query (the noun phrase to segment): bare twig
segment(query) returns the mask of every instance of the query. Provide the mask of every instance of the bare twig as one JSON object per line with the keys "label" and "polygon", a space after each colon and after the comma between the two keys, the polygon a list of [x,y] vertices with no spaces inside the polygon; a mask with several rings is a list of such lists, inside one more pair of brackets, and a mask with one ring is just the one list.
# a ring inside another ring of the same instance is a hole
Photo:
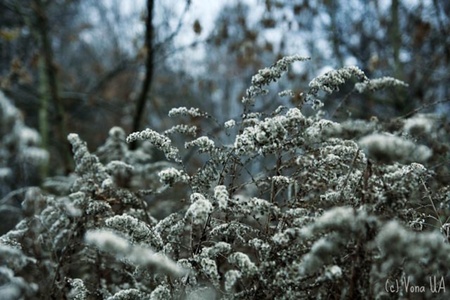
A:
{"label": "bare twig", "polygon": [[341,201],[344,194],[344,191],[346,187],[350,176],[353,171],[360,151],[360,149],[358,149],[352,161],[352,163],[345,179],[341,190],[340,197],[340,199]]}
{"label": "bare twig", "polygon": [[409,112],[394,119],[394,121],[400,120],[401,119],[405,119],[411,116],[412,116],[420,111],[432,106],[443,103],[450,102],[450,99],[442,99],[444,100],[439,100],[434,102],[428,103],[426,103],[419,107]]}

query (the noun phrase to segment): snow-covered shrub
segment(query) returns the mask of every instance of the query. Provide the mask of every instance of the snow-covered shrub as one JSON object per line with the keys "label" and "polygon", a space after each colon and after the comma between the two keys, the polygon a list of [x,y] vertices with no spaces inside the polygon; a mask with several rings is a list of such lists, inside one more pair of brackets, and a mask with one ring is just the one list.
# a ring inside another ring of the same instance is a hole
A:
{"label": "snow-covered shrub", "polygon": [[40,147],[40,136],[37,131],[25,125],[21,113],[0,90],[0,200],[0,219],[2,220],[0,226],[0,235],[11,229],[22,218],[22,214],[20,210],[20,203],[28,190],[26,187],[40,184],[41,178],[41,168],[47,164],[49,156],[47,151]]}
{"label": "snow-covered shrub", "polygon": [[48,159],[48,152],[40,147],[40,136],[37,131],[26,126],[19,111],[0,90],[0,198],[9,193],[11,188],[16,189],[21,187],[35,184],[39,184],[39,168],[47,163]]}
{"label": "snow-covered shrub", "polygon": [[[0,292],[6,290],[11,300],[17,297],[88,299],[351,299],[409,298],[418,292],[421,298],[446,298],[450,296],[450,247],[448,243],[450,211],[450,190],[441,178],[448,176],[447,131],[437,125],[439,118],[420,119],[416,116],[384,123],[376,120],[328,120],[320,109],[324,100],[320,91],[331,94],[351,78],[356,79],[355,93],[406,85],[395,79],[369,80],[358,67],[348,67],[330,72],[312,80],[304,102],[296,107],[279,107],[274,112],[255,111],[255,103],[268,92],[266,86],[279,79],[292,62],[308,60],[298,55],[282,59],[271,67],[258,71],[244,97],[242,115],[223,124],[227,139],[209,133],[209,129],[179,124],[161,133],[148,129],[126,135],[120,127],[113,128],[105,144],[92,154],[77,134],[69,134],[77,170],[70,180],[50,179],[46,184],[58,193],[38,190],[24,201],[28,216],[0,239],[0,258],[3,262]],[[187,115],[209,119],[214,118],[196,108],[179,107],[171,110],[168,115],[175,118]],[[151,146],[165,154],[167,161],[153,162]],[[129,150],[126,142],[144,141],[136,151]],[[309,105],[318,110],[307,116],[303,108]],[[280,92],[286,97],[293,92]]]}

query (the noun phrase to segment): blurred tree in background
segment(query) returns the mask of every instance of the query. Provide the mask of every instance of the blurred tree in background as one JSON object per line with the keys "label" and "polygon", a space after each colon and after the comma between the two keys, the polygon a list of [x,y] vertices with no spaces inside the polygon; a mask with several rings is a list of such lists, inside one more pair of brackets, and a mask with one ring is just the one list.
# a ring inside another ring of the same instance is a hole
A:
{"label": "blurred tree in background", "polygon": [[[67,132],[78,132],[94,149],[103,141],[112,126],[119,125],[129,131],[151,127],[157,129],[167,127],[171,121],[165,117],[170,108],[178,106],[197,107],[219,117],[217,121],[223,122],[240,114],[238,103],[255,71],[285,55],[296,53],[312,57],[312,62],[306,67],[290,70],[286,79],[296,86],[295,97],[285,101],[302,102],[301,92],[306,89],[307,80],[334,68],[346,65],[357,65],[371,77],[390,75],[409,83],[410,89],[393,89],[386,95],[361,95],[346,103],[348,90],[343,85],[339,101],[324,104],[330,118],[345,118],[348,114],[365,119],[375,116],[382,119],[404,115],[422,106],[434,111],[449,112],[445,102],[449,99],[450,21],[449,17],[450,5],[448,1],[395,0],[389,1],[304,1],[218,1],[212,4],[201,1],[137,1],[132,4],[117,0],[100,1],[84,0],[39,0],[27,1],[5,0],[0,2],[0,87],[22,112],[26,125],[40,130],[43,146],[51,152],[49,174],[59,174],[71,171],[66,138]],[[258,105],[276,106],[280,104],[269,101]],[[192,123],[201,121],[189,118]]]}
{"label": "blurred tree in background", "polygon": [[449,113],[450,3],[442,0],[341,1],[319,0],[235,0],[231,1],[169,0],[0,0],[0,221],[0,299],[17,299],[29,296],[75,299],[107,298],[168,299],[173,295],[188,299],[210,299],[216,293],[238,299],[268,298],[288,293],[290,299],[329,295],[351,299],[386,294],[382,280],[412,271],[419,285],[439,272],[449,285],[450,189]]}

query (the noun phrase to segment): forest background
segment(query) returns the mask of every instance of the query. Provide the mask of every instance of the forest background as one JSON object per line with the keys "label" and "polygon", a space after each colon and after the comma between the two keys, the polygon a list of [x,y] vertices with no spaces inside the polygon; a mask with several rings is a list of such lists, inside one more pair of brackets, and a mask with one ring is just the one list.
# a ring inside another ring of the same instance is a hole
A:
{"label": "forest background", "polygon": [[[389,95],[354,97],[338,112],[331,116],[340,101],[325,102],[330,119],[341,119],[350,116],[365,119],[375,116],[384,120],[406,114],[419,107],[429,105],[428,111],[447,114],[449,93],[450,26],[448,1],[433,0],[351,1],[216,1],[207,4],[203,1],[132,1],[58,1],[33,0],[28,2],[7,0],[0,3],[0,82],[2,90],[22,112],[25,125],[40,131],[42,147],[50,152],[51,159],[47,170],[41,170],[37,177],[18,173],[12,186],[2,186],[0,196],[20,187],[39,183],[47,175],[68,174],[73,168],[70,150],[66,138],[68,133],[76,131],[95,150],[104,140],[112,126],[122,126],[128,133],[150,127],[156,130],[171,126],[167,114],[170,108],[180,106],[197,107],[224,121],[237,116],[240,111],[240,101],[252,76],[257,70],[270,65],[285,55],[298,54],[312,58],[307,65],[295,65],[281,84],[287,86],[294,82],[296,96],[288,101],[301,102],[301,93],[307,89],[309,80],[334,68],[352,65],[360,67],[369,78],[391,76],[409,83],[409,90],[391,90]],[[268,102],[266,109],[273,109],[279,102]],[[344,88],[340,93],[341,98],[348,91]]]}
{"label": "forest background", "polygon": [[[293,299],[334,295],[339,298],[400,296],[387,290],[381,282],[410,274],[417,285],[431,274],[442,274],[442,283],[450,284],[449,263],[450,210],[449,121],[450,2],[441,0],[333,1],[166,1],[72,0],[0,1],[0,262],[1,293],[9,299],[59,297],[74,299],[129,299],[207,298],[242,299],[265,297]],[[424,298],[435,297],[433,290],[426,292]]]}

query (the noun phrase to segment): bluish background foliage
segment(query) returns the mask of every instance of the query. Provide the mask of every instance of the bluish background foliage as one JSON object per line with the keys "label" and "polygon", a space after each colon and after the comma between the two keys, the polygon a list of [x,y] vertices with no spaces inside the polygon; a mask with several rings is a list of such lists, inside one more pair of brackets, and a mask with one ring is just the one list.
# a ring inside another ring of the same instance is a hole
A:
{"label": "bluish background foliage", "polygon": [[448,92],[449,26],[446,3],[439,1],[349,1],[339,4],[332,1],[229,1],[208,18],[198,12],[209,8],[199,1],[150,1],[132,8],[119,1],[32,1],[30,6],[10,0],[0,3],[0,200],[0,294],[3,299],[303,299],[307,298],[372,299],[411,298],[448,299],[450,277],[449,244],[450,224]]}

